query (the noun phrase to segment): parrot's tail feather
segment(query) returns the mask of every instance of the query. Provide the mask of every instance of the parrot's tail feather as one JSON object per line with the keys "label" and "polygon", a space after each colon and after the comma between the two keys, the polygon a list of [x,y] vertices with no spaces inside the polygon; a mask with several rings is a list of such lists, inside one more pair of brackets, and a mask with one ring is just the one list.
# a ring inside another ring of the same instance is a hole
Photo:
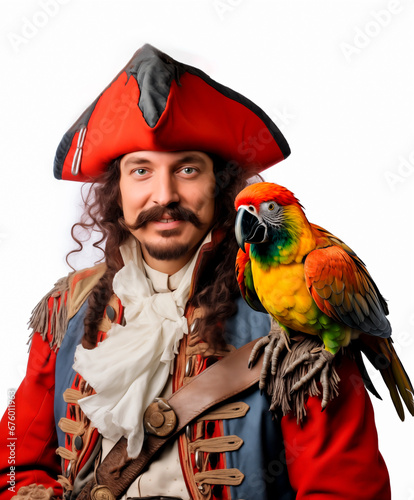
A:
{"label": "parrot's tail feather", "polygon": [[391,339],[361,335],[358,340],[354,341],[369,360],[375,368],[379,370],[386,385],[390,393],[391,398],[398,414],[401,420],[404,420],[404,410],[402,402],[403,400],[410,414],[414,416],[414,410],[413,387],[409,378],[393,346]]}
{"label": "parrot's tail feather", "polygon": [[392,401],[399,417],[403,422],[405,418],[404,411],[400,396],[399,396],[396,385],[391,368],[388,368],[381,370],[381,374],[386,385],[389,390]]}
{"label": "parrot's tail feather", "polygon": [[385,339],[380,345],[381,350],[385,355],[387,350],[388,350],[391,367],[392,379],[398,390],[410,414],[414,416],[414,410],[413,387],[409,378],[392,344],[391,339]]}
{"label": "parrot's tail feather", "polygon": [[362,358],[361,351],[358,349],[354,349],[353,352],[355,360],[361,375],[363,381],[366,388],[376,397],[381,400],[382,400],[381,396],[376,389],[367,371]]}

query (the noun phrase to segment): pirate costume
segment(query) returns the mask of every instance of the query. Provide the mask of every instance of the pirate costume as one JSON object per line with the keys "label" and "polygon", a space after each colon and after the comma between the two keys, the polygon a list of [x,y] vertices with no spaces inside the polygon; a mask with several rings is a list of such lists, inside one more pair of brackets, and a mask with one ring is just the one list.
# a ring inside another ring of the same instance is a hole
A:
{"label": "pirate costume", "polygon": [[[372,407],[355,363],[345,355],[337,367],[339,394],[322,414],[317,393],[305,393],[304,420],[298,423],[294,411],[278,413],[276,419],[269,410],[271,396],[258,392],[258,369],[248,370],[246,353],[254,340],[269,334],[269,316],[251,310],[240,297],[237,301],[237,313],[225,323],[225,350],[215,350],[193,332],[193,325],[201,311],[188,306],[198,280],[225,235],[218,229],[208,234],[191,261],[178,274],[168,278],[150,269],[142,259],[138,242],[132,236],[120,249],[124,264],[113,280],[114,293],[105,308],[95,349],[85,350],[81,344],[89,294],[105,272],[105,264],[71,274],[57,283],[34,310],[31,324],[33,331],[27,374],[15,396],[16,416],[16,479],[12,489],[7,475],[6,418],[1,422],[0,498],[77,498],[110,499],[126,497],[201,499],[339,499],[389,499],[389,476],[379,451]],[[282,160],[290,154],[288,143],[271,119],[249,99],[218,83],[198,69],[176,61],[149,45],[143,47],[65,134],[57,150],[54,169],[56,178],[86,182],[97,180],[112,160],[134,151],[202,151],[221,157],[235,173],[239,168],[256,173]]]}

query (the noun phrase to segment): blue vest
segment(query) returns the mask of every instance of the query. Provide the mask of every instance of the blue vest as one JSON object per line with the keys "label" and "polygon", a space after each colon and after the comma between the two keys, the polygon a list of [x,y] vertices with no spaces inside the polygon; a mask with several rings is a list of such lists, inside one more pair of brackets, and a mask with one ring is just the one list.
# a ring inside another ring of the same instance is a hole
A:
{"label": "blue vest", "polygon": [[[255,500],[259,499],[290,500],[296,498],[289,482],[282,436],[279,422],[273,418],[269,410],[270,402],[266,395],[261,395],[256,386],[236,397],[238,401],[244,401],[249,407],[247,414],[242,418],[223,420],[224,434],[235,435],[243,439],[243,445],[237,450],[226,453],[227,468],[238,468],[246,477],[239,486],[230,486],[232,499]],[[76,348],[83,336],[83,327],[87,306],[87,300],[78,312],[69,322],[67,331],[57,355],[55,381],[55,421],[59,445],[65,447],[65,436],[57,424],[61,418],[66,416],[67,405],[63,400],[63,392],[72,385],[76,373],[72,367]],[[225,342],[238,348],[254,339],[267,335],[270,328],[269,316],[253,311],[240,297],[237,301],[238,312],[226,322]]]}

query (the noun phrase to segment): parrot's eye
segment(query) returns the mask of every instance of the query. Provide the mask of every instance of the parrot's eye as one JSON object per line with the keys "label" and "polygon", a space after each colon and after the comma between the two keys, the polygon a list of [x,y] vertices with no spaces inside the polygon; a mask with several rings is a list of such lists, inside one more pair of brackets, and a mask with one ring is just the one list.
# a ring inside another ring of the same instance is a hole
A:
{"label": "parrot's eye", "polygon": [[273,211],[275,208],[275,204],[273,203],[269,203],[268,208],[269,211]]}
{"label": "parrot's eye", "polygon": [[255,211],[254,206],[250,205],[248,208],[249,211],[254,212]]}

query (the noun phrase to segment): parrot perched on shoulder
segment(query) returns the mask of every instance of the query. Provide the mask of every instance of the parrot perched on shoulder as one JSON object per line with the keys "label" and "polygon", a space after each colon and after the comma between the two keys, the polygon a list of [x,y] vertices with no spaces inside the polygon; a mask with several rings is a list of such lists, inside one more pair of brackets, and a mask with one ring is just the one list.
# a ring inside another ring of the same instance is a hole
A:
{"label": "parrot perched on shoulder", "polygon": [[[401,397],[410,412],[414,416],[413,387],[392,345],[390,324],[387,318],[388,308],[385,301],[362,261],[345,243],[324,229],[308,221],[299,202],[289,190],[273,183],[263,182],[248,186],[237,195],[235,202],[237,213],[235,227],[236,238],[239,246],[236,262],[236,275],[243,298],[254,309],[266,312],[278,323],[288,338],[298,332],[318,336],[324,343],[315,372],[320,371],[326,363],[331,363],[338,351],[353,342],[381,372],[401,420],[405,418]],[[379,397],[370,380],[367,388]]]}

